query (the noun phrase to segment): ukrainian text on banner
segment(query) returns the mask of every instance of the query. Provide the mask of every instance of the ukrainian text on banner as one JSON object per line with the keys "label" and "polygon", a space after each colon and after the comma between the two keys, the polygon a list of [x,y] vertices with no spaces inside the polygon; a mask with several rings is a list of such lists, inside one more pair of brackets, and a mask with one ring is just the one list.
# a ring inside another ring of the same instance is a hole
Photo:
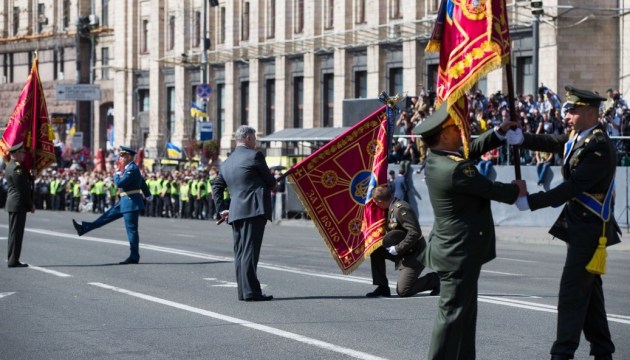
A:
{"label": "ukrainian text on banner", "polygon": [[38,61],[36,57],[28,78],[10,118],[6,129],[0,142],[0,153],[7,159],[9,148],[21,142],[25,145],[26,153],[23,163],[27,169],[35,169],[37,174],[54,162],[56,159],[52,142],[54,135],[50,126],[46,103],[38,71]]}
{"label": "ukrainian text on banner", "polygon": [[442,0],[432,37],[425,51],[439,51],[440,55],[437,88],[437,94],[436,105],[446,102],[449,113],[463,133],[465,154],[467,158],[470,125],[467,120],[467,103],[462,98],[471,87],[491,71],[508,63],[510,58],[510,39],[505,0]]}
{"label": "ukrainian text on banner", "polygon": [[289,177],[295,190],[330,251],[343,273],[348,274],[353,270],[380,245],[385,229],[385,211],[376,206],[371,197],[373,187],[387,183],[387,119],[384,105],[383,107],[340,135],[292,168]]}

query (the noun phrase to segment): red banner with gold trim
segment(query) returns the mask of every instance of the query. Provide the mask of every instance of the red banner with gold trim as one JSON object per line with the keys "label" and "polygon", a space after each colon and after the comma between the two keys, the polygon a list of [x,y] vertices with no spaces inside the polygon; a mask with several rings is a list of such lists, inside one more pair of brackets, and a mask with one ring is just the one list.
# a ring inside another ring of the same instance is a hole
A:
{"label": "red banner with gold trim", "polygon": [[466,137],[464,144],[465,156],[467,157],[470,128],[467,119],[466,101],[461,99],[472,86],[491,71],[508,63],[510,59],[511,44],[505,0],[442,0],[432,37],[425,51],[439,51],[440,55],[437,88],[436,105],[446,102],[450,114],[462,131],[462,138]]}
{"label": "red banner with gold trim", "polygon": [[385,229],[385,211],[376,206],[371,197],[373,188],[387,183],[387,124],[386,107],[384,106],[340,135],[295,166],[291,168],[289,178],[297,194],[343,273],[347,274],[351,272],[380,245]]}
{"label": "red banner with gold trim", "polygon": [[0,142],[0,152],[4,158],[8,158],[9,150],[12,146],[21,142],[25,145],[26,155],[22,165],[28,169],[35,169],[37,175],[56,160],[52,141],[54,135],[50,126],[47,107],[38,71],[38,60],[35,58],[28,78],[10,118],[6,129]]}

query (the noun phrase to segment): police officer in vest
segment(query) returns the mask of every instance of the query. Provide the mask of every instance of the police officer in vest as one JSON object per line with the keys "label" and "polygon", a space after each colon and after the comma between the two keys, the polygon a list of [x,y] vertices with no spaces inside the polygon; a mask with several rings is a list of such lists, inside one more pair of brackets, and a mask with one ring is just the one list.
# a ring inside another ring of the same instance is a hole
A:
{"label": "police officer in vest", "polygon": [[604,303],[601,275],[586,269],[601,241],[607,246],[619,243],[621,232],[612,212],[614,208],[614,182],[617,159],[615,148],[604,127],[598,120],[600,102],[606,99],[591,91],[567,86],[566,118],[573,129],[570,134],[552,135],[523,134],[520,129],[508,131],[507,140],[510,145],[520,145],[524,148],[564,154],[562,168],[563,182],[551,190],[520,196],[516,203],[520,210],[535,210],[551,206],[556,207],[564,204],[564,209],[548,233],[568,244],[566,258],[560,284],[558,305],[557,336],[550,352],[552,360],[563,360],[572,359],[579,344],[582,331],[591,345],[590,353],[597,360],[610,360],[615,349],[611,339]]}

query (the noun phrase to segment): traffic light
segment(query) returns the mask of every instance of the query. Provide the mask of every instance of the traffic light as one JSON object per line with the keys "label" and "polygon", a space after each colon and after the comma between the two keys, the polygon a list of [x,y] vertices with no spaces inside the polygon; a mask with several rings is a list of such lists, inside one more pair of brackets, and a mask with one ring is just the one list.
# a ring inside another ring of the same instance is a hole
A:
{"label": "traffic light", "polygon": [[543,5],[543,1],[541,0],[531,0],[530,4],[531,8],[532,15],[542,15],[544,14]]}

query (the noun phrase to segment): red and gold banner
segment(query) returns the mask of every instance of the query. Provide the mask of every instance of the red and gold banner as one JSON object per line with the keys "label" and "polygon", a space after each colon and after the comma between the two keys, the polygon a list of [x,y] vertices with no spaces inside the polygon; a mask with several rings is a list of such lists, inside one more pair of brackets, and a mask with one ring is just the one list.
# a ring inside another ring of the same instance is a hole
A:
{"label": "red and gold banner", "polygon": [[470,133],[470,125],[467,120],[467,102],[461,99],[472,86],[491,71],[508,63],[510,59],[510,37],[505,0],[442,0],[432,37],[425,51],[439,51],[440,55],[437,88],[437,106],[446,101],[449,113],[463,133],[465,157],[468,157],[468,141]]}
{"label": "red and gold banner", "polygon": [[387,183],[387,124],[386,107],[384,106],[342,134],[290,169],[290,181],[312,220],[318,229],[324,241],[343,273],[347,274],[351,272],[380,245],[385,229],[385,211],[376,206],[371,197],[373,188]]}
{"label": "red and gold banner", "polygon": [[12,146],[21,142],[25,145],[26,153],[23,165],[28,169],[35,169],[37,175],[56,160],[52,141],[54,135],[50,126],[46,103],[38,71],[38,60],[35,58],[28,78],[10,118],[6,129],[0,142],[0,152],[4,158],[8,158],[9,150]]}

